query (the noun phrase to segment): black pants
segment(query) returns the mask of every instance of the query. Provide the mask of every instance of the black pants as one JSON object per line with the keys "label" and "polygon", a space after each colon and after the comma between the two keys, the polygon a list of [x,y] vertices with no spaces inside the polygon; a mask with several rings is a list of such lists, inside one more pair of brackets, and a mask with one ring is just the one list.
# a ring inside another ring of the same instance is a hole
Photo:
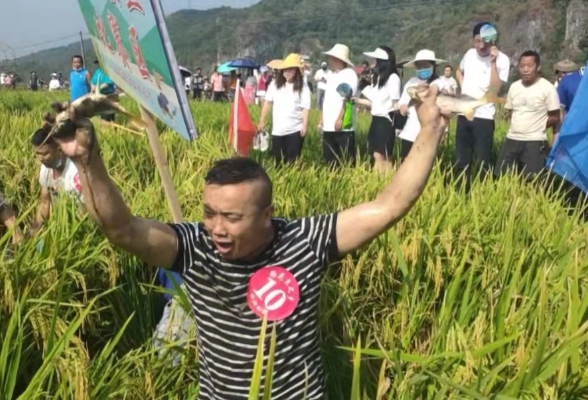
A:
{"label": "black pants", "polygon": [[300,156],[302,149],[304,140],[299,131],[295,133],[283,136],[278,136],[272,135],[272,155],[278,164],[287,163],[291,163],[297,160]]}
{"label": "black pants", "polygon": [[456,135],[456,174],[458,176],[465,172],[468,190],[469,186],[473,159],[474,153],[477,160],[482,166],[481,178],[484,179],[489,171],[492,167],[492,150],[495,122],[491,120],[476,118],[472,121],[468,121],[465,117],[459,116],[457,124]]}
{"label": "black pants", "polygon": [[193,89],[193,99],[198,100],[200,100],[202,96],[202,89]]}
{"label": "black pants", "polygon": [[403,139],[401,139],[401,148],[400,155],[401,163],[404,162],[405,158],[407,157],[411,150],[413,145],[413,142]]}
{"label": "black pants", "polygon": [[323,158],[326,163],[332,166],[340,165],[342,163],[346,161],[351,161],[354,165],[356,152],[355,143],[355,132],[351,131],[346,131],[344,132],[323,132]]}
{"label": "black pants", "polygon": [[224,92],[213,92],[213,101],[218,102],[222,102],[224,99],[225,101],[226,96]]}
{"label": "black pants", "polygon": [[368,149],[370,156],[372,159],[375,152],[381,155],[387,160],[391,160],[394,149],[395,131],[392,125],[392,121],[385,117],[373,116],[368,135]]}
{"label": "black pants", "polygon": [[506,138],[502,146],[498,160],[495,169],[495,174],[498,176],[505,174],[508,170],[514,167],[517,172],[522,172],[527,180],[531,180],[544,169],[545,163],[550,150],[549,145],[546,141],[519,141]]}

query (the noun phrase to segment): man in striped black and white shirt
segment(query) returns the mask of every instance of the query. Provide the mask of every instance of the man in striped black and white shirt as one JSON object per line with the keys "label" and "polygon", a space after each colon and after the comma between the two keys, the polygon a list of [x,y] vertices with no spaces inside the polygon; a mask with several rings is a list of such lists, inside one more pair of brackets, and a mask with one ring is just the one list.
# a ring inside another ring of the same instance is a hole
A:
{"label": "man in striped black and white shirt", "polygon": [[[182,275],[193,307],[198,331],[198,346],[200,366],[200,399],[247,399],[261,324],[260,303],[272,312],[290,307],[277,319],[277,343],[272,399],[306,399],[321,399],[324,395],[324,376],[318,337],[318,305],[321,280],[328,265],[364,245],[390,228],[408,212],[423,191],[434,161],[439,141],[443,134],[446,123],[435,103],[437,89],[433,88],[418,111],[422,129],[411,152],[392,181],[376,199],[347,210],[290,221],[273,217],[272,185],[268,176],[261,166],[249,159],[238,158],[218,161],[207,174],[203,198],[204,220],[200,223],[166,224],[133,216],[109,176],[99,153],[94,132],[79,128],[75,138],[59,139],[62,152],[75,162],[81,172],[83,193],[89,213],[112,242],[154,266],[164,266]],[[273,289],[278,280],[288,288],[287,293]]]}

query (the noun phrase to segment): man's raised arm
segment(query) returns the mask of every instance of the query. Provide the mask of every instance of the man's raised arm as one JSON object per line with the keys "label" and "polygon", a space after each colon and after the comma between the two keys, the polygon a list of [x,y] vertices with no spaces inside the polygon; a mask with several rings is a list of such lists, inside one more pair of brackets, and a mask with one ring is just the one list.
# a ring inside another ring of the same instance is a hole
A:
{"label": "man's raised arm", "polygon": [[438,90],[435,86],[431,86],[422,104],[417,106],[419,119],[421,124],[421,130],[408,156],[392,180],[374,200],[341,212],[337,222],[337,242],[339,254],[343,255],[358,249],[390,228],[412,208],[423,191],[433,166],[439,143],[445,130],[446,122],[436,104]]}
{"label": "man's raised arm", "polygon": [[98,150],[98,145],[93,126],[89,123],[76,129],[75,137],[57,140],[63,153],[75,163],[79,172],[85,205],[89,214],[112,243],[137,256],[149,265],[171,268],[175,261],[177,254],[177,237],[173,229],[168,225],[155,221],[148,220],[133,216],[108,174]]}

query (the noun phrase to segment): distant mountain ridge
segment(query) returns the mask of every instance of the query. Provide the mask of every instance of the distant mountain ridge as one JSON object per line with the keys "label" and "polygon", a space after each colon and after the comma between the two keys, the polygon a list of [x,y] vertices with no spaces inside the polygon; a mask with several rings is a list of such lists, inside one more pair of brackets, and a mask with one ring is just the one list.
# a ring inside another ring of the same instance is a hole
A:
{"label": "distant mountain ridge", "polygon": [[[455,65],[471,44],[471,29],[476,22],[488,20],[496,23],[499,33],[499,48],[516,62],[519,54],[528,49],[538,50],[544,58],[544,72],[549,72],[551,63],[563,58],[581,59],[588,49],[588,0],[527,0],[516,2],[505,0],[265,0],[247,9],[218,8],[204,11],[186,10],[177,12],[167,17],[167,24],[179,63],[189,68],[201,67],[209,72],[216,62],[243,56],[250,56],[261,62],[280,57],[290,52],[299,52],[310,55],[313,63],[322,60],[321,52],[338,42],[347,44],[351,48],[353,60],[358,63],[365,59],[361,53],[382,44],[393,46],[399,59],[411,58],[419,49],[428,48]],[[35,69],[44,77],[53,71],[68,72],[71,55],[79,53],[81,47],[78,43],[44,51],[17,59],[16,68],[21,75]],[[89,40],[85,44],[88,62],[94,59]]]}

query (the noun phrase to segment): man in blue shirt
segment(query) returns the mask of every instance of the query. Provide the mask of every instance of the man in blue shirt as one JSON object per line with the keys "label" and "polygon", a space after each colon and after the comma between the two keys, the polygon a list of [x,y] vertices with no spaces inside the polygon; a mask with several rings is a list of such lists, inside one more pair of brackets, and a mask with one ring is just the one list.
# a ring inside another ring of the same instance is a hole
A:
{"label": "man in blue shirt", "polygon": [[568,113],[570,109],[575,96],[585,71],[585,66],[579,70],[575,72],[569,74],[564,77],[561,81],[558,87],[558,93],[560,101],[561,107],[564,108],[566,113]]}
{"label": "man in blue shirt", "polygon": [[[109,76],[104,73],[101,68],[98,60],[95,61],[96,69],[91,80],[91,93],[99,93],[107,95],[115,93],[116,87],[114,83]],[[100,118],[105,121],[114,122],[115,120],[115,114],[113,113],[111,114],[101,115]]]}
{"label": "man in blue shirt", "polygon": [[70,73],[70,77],[69,81],[70,87],[70,92],[71,102],[90,93],[91,85],[91,73],[84,68],[84,62],[82,56],[76,55],[72,59],[72,70]]}

